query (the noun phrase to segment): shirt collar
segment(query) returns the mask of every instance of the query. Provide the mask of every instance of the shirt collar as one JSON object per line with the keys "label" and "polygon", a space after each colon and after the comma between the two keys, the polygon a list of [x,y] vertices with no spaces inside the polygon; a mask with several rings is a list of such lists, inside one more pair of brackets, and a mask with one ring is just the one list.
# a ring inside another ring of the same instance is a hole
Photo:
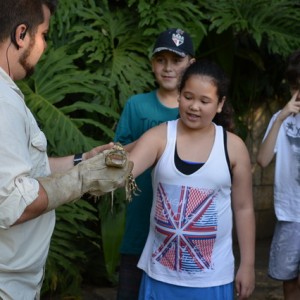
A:
{"label": "shirt collar", "polygon": [[0,67],[0,80],[4,81],[8,85],[17,93],[24,99],[24,95],[23,94],[19,88],[16,84],[6,72]]}

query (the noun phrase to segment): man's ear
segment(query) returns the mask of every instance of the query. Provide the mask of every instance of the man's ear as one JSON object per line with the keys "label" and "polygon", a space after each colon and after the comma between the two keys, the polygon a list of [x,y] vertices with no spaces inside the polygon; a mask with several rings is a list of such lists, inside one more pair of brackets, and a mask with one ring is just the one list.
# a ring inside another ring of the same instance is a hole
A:
{"label": "man's ear", "polygon": [[20,24],[15,27],[11,34],[11,41],[15,46],[17,49],[18,51],[19,49],[19,48],[23,46],[24,43],[23,42],[25,38],[28,28],[29,27],[25,24]]}

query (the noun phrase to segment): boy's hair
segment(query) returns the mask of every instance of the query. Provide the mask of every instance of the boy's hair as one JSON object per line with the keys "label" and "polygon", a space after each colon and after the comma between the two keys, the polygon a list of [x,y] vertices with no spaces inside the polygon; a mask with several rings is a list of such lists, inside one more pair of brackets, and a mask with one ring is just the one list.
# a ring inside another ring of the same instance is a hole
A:
{"label": "boy's hair", "polygon": [[44,22],[44,17],[42,7],[43,4],[47,6],[50,10],[52,14],[56,8],[57,0],[1,0],[0,5],[0,22],[1,26],[0,35],[0,43],[5,41],[10,36],[14,42],[15,32],[16,28],[21,24],[25,24],[27,27],[27,31],[31,34],[35,32],[38,25]]}
{"label": "boy's hair", "polygon": [[287,63],[287,67],[285,73],[285,77],[290,87],[295,89],[299,89],[300,87],[300,49],[297,50],[289,56]]}
{"label": "boy's hair", "polygon": [[[195,75],[200,76],[205,76],[209,77],[215,86],[217,90],[218,102],[220,103],[224,97],[227,99],[230,81],[224,71],[215,63],[211,61],[207,60],[200,60],[193,63],[187,68],[183,74],[179,87],[179,92],[181,93],[187,81],[190,77]],[[216,114],[213,120],[215,123],[222,126],[229,131],[233,132],[235,128],[233,117],[233,110],[231,106],[226,99],[221,113]]]}

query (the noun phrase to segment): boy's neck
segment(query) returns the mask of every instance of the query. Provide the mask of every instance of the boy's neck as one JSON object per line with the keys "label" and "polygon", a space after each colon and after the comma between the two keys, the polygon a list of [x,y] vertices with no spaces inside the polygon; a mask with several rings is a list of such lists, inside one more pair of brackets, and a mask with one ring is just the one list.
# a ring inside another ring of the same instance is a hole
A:
{"label": "boy's neck", "polygon": [[177,90],[173,91],[168,91],[160,89],[158,89],[157,92],[157,96],[160,102],[165,106],[170,108],[174,108],[178,107],[178,99],[179,95]]}

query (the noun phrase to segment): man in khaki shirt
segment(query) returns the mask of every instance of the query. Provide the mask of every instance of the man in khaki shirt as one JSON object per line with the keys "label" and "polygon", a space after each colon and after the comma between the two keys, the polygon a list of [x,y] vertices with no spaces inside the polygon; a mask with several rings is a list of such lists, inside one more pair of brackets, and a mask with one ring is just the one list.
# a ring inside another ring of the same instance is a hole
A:
{"label": "man in khaki shirt", "polygon": [[[55,224],[55,208],[80,198],[85,193],[91,192],[101,194],[113,190],[125,182],[120,181],[112,183],[108,189],[103,189],[103,182],[106,182],[107,171],[103,175],[103,151],[111,148],[112,144],[97,147],[86,153],[59,158],[48,159],[46,138],[39,128],[32,114],[25,104],[23,95],[14,82],[31,74],[47,45],[45,39],[48,31],[50,18],[56,6],[56,0],[2,0],[0,6],[0,140],[0,285],[0,299],[9,300],[26,300],[39,299],[44,271],[44,267],[48,252],[51,237]],[[129,168],[126,164],[124,168],[114,168],[119,177],[125,180]]]}

